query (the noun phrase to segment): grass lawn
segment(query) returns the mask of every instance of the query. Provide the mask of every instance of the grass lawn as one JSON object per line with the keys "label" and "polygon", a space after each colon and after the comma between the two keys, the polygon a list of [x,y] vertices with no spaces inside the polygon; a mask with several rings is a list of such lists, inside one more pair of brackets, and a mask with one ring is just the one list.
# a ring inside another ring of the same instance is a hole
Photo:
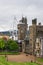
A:
{"label": "grass lawn", "polygon": [[43,58],[37,58],[38,63],[39,62],[43,62]]}
{"label": "grass lawn", "polygon": [[0,55],[6,55],[4,54],[11,55],[17,55],[21,53],[17,52],[7,52],[3,51],[5,52],[0,52]]}
{"label": "grass lawn", "polygon": [[39,64],[27,62],[26,64],[26,62],[24,63],[12,62],[10,62],[6,61],[6,60],[4,56],[0,56],[0,65],[41,65]]}

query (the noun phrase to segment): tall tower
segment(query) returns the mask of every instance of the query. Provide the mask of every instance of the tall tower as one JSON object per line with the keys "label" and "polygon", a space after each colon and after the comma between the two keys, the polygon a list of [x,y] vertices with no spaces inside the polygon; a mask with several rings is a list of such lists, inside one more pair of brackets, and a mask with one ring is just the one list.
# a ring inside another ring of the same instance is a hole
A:
{"label": "tall tower", "polygon": [[26,36],[27,28],[27,18],[23,17],[22,18],[19,22],[18,27],[18,40],[24,40],[25,36]]}
{"label": "tall tower", "polygon": [[30,48],[30,53],[33,54],[34,54],[35,49],[34,51],[35,47],[36,37],[36,31],[37,19],[33,19],[32,22],[32,26],[29,27],[29,32],[30,32],[29,36],[29,40]]}

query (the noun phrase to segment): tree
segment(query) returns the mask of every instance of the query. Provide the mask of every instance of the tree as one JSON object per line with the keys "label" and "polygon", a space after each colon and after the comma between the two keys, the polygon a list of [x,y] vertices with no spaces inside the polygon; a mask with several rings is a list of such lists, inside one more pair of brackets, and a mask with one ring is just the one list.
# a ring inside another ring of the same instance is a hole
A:
{"label": "tree", "polygon": [[12,51],[17,51],[19,47],[18,46],[17,42],[13,40],[9,39],[7,43],[7,48]]}
{"label": "tree", "polygon": [[5,41],[2,39],[0,39],[0,48],[2,51],[5,46]]}

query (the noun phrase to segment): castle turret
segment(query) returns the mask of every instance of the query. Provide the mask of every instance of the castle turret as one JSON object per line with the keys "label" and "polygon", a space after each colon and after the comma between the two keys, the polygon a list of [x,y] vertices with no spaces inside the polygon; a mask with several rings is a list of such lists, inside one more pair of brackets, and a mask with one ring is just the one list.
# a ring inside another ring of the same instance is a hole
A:
{"label": "castle turret", "polygon": [[27,19],[25,17],[21,17],[23,18],[19,21],[18,28],[18,40],[24,40],[25,36],[26,36],[27,26]]}
{"label": "castle turret", "polygon": [[36,29],[37,19],[33,19],[32,22],[32,26],[29,27],[29,32],[30,32],[29,37],[30,39],[29,38],[30,49],[30,53],[33,54],[34,54],[35,45],[36,37]]}
{"label": "castle turret", "polygon": [[32,25],[37,25],[37,19],[33,19],[32,21]]}

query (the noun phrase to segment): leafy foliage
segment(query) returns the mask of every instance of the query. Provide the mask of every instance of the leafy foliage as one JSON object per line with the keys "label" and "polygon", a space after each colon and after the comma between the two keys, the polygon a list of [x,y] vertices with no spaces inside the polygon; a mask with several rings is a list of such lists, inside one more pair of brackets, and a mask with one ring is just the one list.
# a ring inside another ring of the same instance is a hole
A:
{"label": "leafy foliage", "polygon": [[3,49],[5,46],[5,41],[2,39],[0,39],[0,49]]}
{"label": "leafy foliage", "polygon": [[18,51],[19,46],[18,45],[16,41],[10,39],[8,40],[0,39],[0,50],[7,50],[14,51]]}
{"label": "leafy foliage", "polygon": [[19,47],[18,46],[17,42],[13,40],[9,39],[7,43],[7,48],[10,50],[18,50]]}

